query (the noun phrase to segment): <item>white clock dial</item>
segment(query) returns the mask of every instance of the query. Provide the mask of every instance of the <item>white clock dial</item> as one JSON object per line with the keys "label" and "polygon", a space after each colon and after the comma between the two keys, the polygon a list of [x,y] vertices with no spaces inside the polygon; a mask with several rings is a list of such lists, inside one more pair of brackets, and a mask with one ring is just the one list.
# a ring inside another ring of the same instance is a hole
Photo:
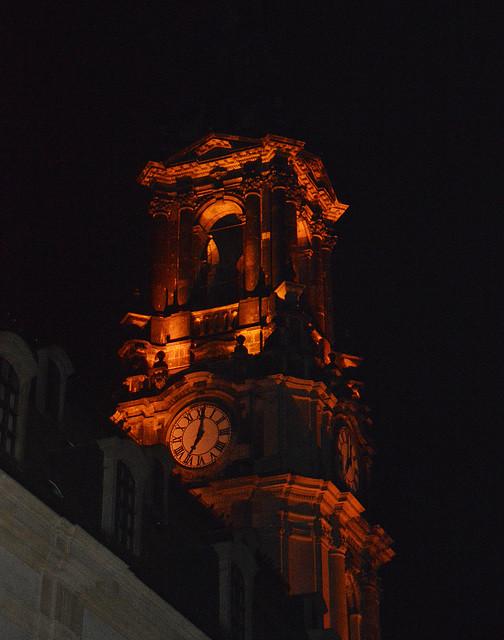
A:
{"label": "white clock dial", "polygon": [[201,468],[212,464],[221,458],[231,441],[231,422],[225,411],[218,406],[207,402],[201,402],[190,405],[177,417],[170,432],[169,439],[169,446],[172,454],[178,464],[188,468]]}

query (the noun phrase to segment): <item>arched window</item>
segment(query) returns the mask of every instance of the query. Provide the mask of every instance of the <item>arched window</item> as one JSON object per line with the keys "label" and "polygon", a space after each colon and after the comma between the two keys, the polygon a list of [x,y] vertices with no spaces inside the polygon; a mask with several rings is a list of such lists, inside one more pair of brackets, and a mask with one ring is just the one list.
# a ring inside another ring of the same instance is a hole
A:
{"label": "arched window", "polygon": [[115,523],[114,533],[115,541],[129,550],[133,550],[134,528],[135,492],[135,483],[132,475],[127,465],[123,461],[118,460],[117,465],[116,488]]}
{"label": "arched window", "polygon": [[231,590],[231,622],[232,638],[236,640],[244,640],[246,635],[246,622],[245,591],[245,582],[242,573],[236,563],[231,563],[231,578],[230,582]]}
{"label": "arched window", "polygon": [[14,456],[16,432],[19,390],[19,379],[10,363],[0,356],[0,450]]}

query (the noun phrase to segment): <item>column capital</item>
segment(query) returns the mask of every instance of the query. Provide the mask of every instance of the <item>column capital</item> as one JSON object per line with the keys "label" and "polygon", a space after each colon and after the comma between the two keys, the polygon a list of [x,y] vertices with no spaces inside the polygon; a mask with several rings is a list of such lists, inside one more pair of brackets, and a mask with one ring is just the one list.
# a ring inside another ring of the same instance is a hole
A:
{"label": "column capital", "polygon": [[194,209],[196,205],[196,196],[193,188],[192,187],[181,192],[178,197],[179,205],[180,209],[184,208],[189,209]]}
{"label": "column capital", "polygon": [[177,202],[173,196],[168,196],[155,195],[151,201],[149,211],[150,215],[153,217],[157,215],[164,215],[168,218],[171,218],[175,216],[178,209]]}
{"label": "column capital", "polygon": [[254,194],[260,196],[263,180],[261,176],[256,174],[250,174],[244,176],[242,181],[242,185],[244,196],[246,197],[249,195]]}
{"label": "column capital", "polygon": [[359,574],[359,580],[362,587],[366,587],[371,589],[376,590],[377,594],[379,593],[380,585],[380,579],[375,570],[369,567],[365,568],[361,568]]}
{"label": "column capital", "polygon": [[332,524],[322,517],[320,521],[321,527],[321,536],[329,547],[329,553],[332,553],[340,555],[345,555],[348,549],[349,537],[345,531],[337,524]]}
{"label": "column capital", "polygon": [[270,170],[267,177],[267,181],[272,189],[279,188],[290,189],[293,187],[297,187],[297,181],[295,175],[288,168],[273,166]]}
{"label": "column capital", "polygon": [[286,190],[286,201],[291,202],[295,204],[297,209],[300,209],[303,199],[303,190],[299,185],[295,184],[290,184],[292,185],[287,185]]}
{"label": "column capital", "polygon": [[337,527],[333,527],[333,532],[332,536],[333,538],[334,552],[341,555],[346,555],[348,548],[349,541],[349,537],[346,532],[341,529],[342,528],[335,526]]}
{"label": "column capital", "polygon": [[309,225],[312,236],[318,236],[322,242],[321,249],[327,249],[332,250],[337,241],[337,237],[331,233],[331,230],[321,218],[314,220],[310,220]]}

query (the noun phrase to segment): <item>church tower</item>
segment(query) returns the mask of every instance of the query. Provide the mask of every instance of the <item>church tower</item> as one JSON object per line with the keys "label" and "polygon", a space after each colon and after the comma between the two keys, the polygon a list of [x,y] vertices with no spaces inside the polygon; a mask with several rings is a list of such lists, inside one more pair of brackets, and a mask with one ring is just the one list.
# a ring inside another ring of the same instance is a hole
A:
{"label": "church tower", "polygon": [[164,447],[173,478],[207,510],[221,519],[230,536],[211,545],[218,560],[218,614],[221,637],[239,640],[292,637],[274,627],[272,585],[267,576],[275,573],[291,608],[301,613],[298,638],[356,640],[379,640],[379,567],[392,557],[391,541],[379,526],[370,526],[362,516],[361,496],[368,483],[372,449],[365,429],[371,421],[352,374],[360,358],[333,351],[333,311],[330,256],[336,240],[333,225],[348,207],[338,201],[320,160],[305,150],[302,142],[270,135],[260,139],[211,134],[164,162],[148,162],[138,181],[151,190],[152,260],[151,309],[144,314],[128,313],[123,321],[138,333],[119,351],[125,368],[126,397],[112,418],[142,448]]}

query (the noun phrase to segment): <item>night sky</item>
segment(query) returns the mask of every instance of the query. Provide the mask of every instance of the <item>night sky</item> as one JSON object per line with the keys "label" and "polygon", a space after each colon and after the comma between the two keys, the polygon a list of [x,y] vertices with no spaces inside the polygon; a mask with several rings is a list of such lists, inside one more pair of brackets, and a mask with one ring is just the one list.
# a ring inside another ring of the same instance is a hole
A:
{"label": "night sky", "polygon": [[375,420],[370,433],[377,447],[373,491],[366,504],[369,521],[380,523],[395,541],[396,558],[383,569],[383,640],[502,638],[504,632],[501,591],[503,518],[500,455],[502,412],[498,413],[502,311],[500,199],[497,171],[500,117],[497,13],[490,6],[457,2],[362,2],[342,0],[247,1],[194,0],[153,2],[16,2],[0,10],[1,55],[1,317],[2,327],[17,330],[37,345],[55,341],[68,350],[77,370],[76,379],[87,386],[106,377],[122,339],[118,322],[146,290],[149,193],[134,181],[148,160],[161,160],[212,131],[261,137],[269,132],[305,141],[307,149],[321,157],[340,201],[351,206],[337,224],[339,241],[334,258],[338,347],[365,358],[360,373]]}

